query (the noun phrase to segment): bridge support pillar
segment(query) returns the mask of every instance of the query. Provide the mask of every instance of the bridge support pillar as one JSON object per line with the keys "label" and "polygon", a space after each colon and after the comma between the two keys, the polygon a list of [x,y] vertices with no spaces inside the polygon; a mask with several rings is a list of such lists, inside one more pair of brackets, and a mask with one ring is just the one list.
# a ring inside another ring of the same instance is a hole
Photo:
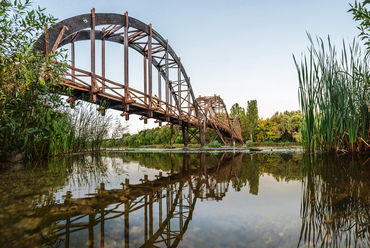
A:
{"label": "bridge support pillar", "polygon": [[199,137],[200,143],[202,147],[205,145],[205,130],[206,130],[204,125],[201,125],[199,128]]}
{"label": "bridge support pillar", "polygon": [[182,133],[184,146],[186,147],[189,142],[189,129],[188,125],[182,125]]}

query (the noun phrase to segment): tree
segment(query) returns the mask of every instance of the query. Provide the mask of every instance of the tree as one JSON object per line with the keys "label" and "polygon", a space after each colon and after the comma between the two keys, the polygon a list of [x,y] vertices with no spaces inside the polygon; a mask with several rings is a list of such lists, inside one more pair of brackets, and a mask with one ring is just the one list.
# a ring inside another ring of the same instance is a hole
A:
{"label": "tree", "polygon": [[0,145],[0,158],[23,152],[29,157],[48,155],[52,145],[56,148],[61,133],[65,132],[68,127],[60,120],[65,119],[65,115],[55,110],[62,105],[60,95],[52,94],[55,85],[59,84],[59,79],[65,68],[63,64],[55,64],[51,61],[59,61],[63,62],[64,58],[57,52],[45,57],[39,52],[33,50],[33,45],[42,32],[46,24],[51,25],[57,20],[51,16],[47,16],[41,8],[30,10],[30,4],[28,0],[23,3],[19,1],[0,0]]}
{"label": "tree", "polygon": [[370,11],[366,8],[369,3],[370,5],[370,0],[364,0],[362,3],[360,2],[355,1],[354,5],[350,4],[351,8],[348,12],[351,12],[353,15],[353,19],[360,22],[360,24],[358,28],[361,32],[359,36],[360,36],[362,40],[365,40],[365,44],[367,47],[367,54],[369,54],[370,52]]}
{"label": "tree", "polygon": [[242,117],[240,116],[245,115],[245,109],[238,105],[240,104],[236,103],[234,104],[233,104],[230,110],[230,116],[237,116]]}
{"label": "tree", "polygon": [[265,119],[259,119],[258,124],[256,135],[257,140],[262,141],[273,141],[276,139],[276,135],[274,131],[274,127],[272,122],[268,119],[264,120]]}
{"label": "tree", "polygon": [[246,122],[247,124],[247,133],[251,140],[255,140],[255,135],[257,130],[258,124],[258,115],[257,100],[252,100],[247,102]]}
{"label": "tree", "polygon": [[271,121],[274,131],[276,140],[281,141],[298,142],[299,140],[299,134],[301,127],[303,116],[300,111],[286,111],[283,113],[276,112],[270,119],[270,123]]}

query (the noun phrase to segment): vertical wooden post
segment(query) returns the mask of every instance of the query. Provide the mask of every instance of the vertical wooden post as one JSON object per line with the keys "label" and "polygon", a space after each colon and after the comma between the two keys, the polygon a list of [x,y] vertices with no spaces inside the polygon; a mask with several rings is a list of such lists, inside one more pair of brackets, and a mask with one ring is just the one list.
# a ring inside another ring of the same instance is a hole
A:
{"label": "vertical wooden post", "polygon": [[187,125],[183,125],[181,126],[182,128],[182,133],[184,146],[188,146],[187,145],[189,141],[188,125],[187,127]]}
{"label": "vertical wooden post", "polygon": [[103,85],[102,83],[102,92],[105,92],[105,79],[104,81],[105,77],[105,38],[103,38],[102,41],[102,76],[104,79],[102,81]]}
{"label": "vertical wooden post", "polygon": [[[91,48],[91,91],[92,91],[97,88],[95,80],[95,10],[93,7],[91,10],[91,28],[90,32]],[[95,103],[96,99],[96,95],[94,94],[93,94],[93,100]]]}
{"label": "vertical wooden post", "polygon": [[153,25],[149,24],[149,28],[148,45],[148,71],[149,95],[149,108],[151,108],[153,107],[152,84],[152,26]]}
{"label": "vertical wooden post", "polygon": [[181,101],[182,103],[181,96],[181,58],[179,58],[178,73],[178,102],[179,116],[180,120],[182,118],[181,107]]}
{"label": "vertical wooden post", "polygon": [[161,85],[161,70],[159,70],[158,73],[158,97],[161,101],[162,100],[162,96],[161,92],[162,94]]}
{"label": "vertical wooden post", "polygon": [[45,36],[45,56],[48,57],[49,55],[49,37],[48,30],[48,26],[46,23],[44,28]]}
{"label": "vertical wooden post", "polygon": [[[191,106],[190,99],[191,99],[190,96],[190,84],[191,86],[190,81],[190,76],[189,79],[189,85],[187,87],[187,93],[188,109],[188,117],[190,122],[191,109],[190,106]],[[194,109],[195,111],[195,108]]]}
{"label": "vertical wooden post", "polygon": [[75,66],[75,48],[74,39],[71,43],[71,60],[73,69],[72,70],[72,82],[75,82],[75,68],[74,70]]}
{"label": "vertical wooden post", "polygon": [[129,51],[128,31],[129,27],[128,12],[125,12],[125,20],[124,37],[124,85],[125,89],[124,87],[125,94],[124,92],[125,101],[128,101],[129,91]]}
{"label": "vertical wooden post", "polygon": [[144,103],[147,104],[147,67],[146,54],[145,53],[143,59],[144,69],[143,67],[144,71]]}
{"label": "vertical wooden post", "polygon": [[[172,99],[171,94],[171,92],[169,80],[169,71],[168,54],[168,40],[166,40],[166,48],[165,61],[165,65],[166,83],[166,99],[167,107],[166,111],[168,112],[169,111],[168,104],[171,100],[169,99]],[[171,103],[172,105],[172,102]]]}

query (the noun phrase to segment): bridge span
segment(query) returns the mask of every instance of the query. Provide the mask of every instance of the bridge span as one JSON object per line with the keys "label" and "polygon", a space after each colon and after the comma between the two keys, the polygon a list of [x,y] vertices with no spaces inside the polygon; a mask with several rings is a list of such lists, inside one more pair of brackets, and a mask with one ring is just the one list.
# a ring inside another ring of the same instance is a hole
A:
{"label": "bridge span", "polygon": [[[72,89],[71,94],[67,100],[71,105],[78,99],[86,101],[92,101],[100,106],[96,108],[104,114],[106,108],[122,111],[121,116],[129,120],[130,113],[140,115],[140,119],[147,123],[148,118],[154,118],[161,127],[163,122],[181,126],[184,145],[188,144],[192,138],[196,138],[200,144],[205,145],[205,132],[207,128],[214,130],[220,138],[223,145],[227,142],[243,144],[239,117],[229,117],[227,109],[221,97],[216,95],[208,97],[195,97],[190,80],[180,59],[165,39],[149,25],[129,16],[127,12],[125,14],[97,13],[92,8],[91,13],[75,16],[59,22],[49,28],[45,28],[45,32],[35,44],[35,48],[47,56],[61,47],[68,45],[71,51],[71,62],[63,76],[61,84]],[[123,63],[123,84],[106,78],[106,42],[113,42],[123,46],[123,54],[118,53],[114,56],[122,57]],[[143,56],[143,83],[140,89],[130,87],[130,68],[129,53],[132,49]],[[89,71],[77,68],[75,64],[76,42],[90,40],[90,59],[91,65]],[[96,43],[97,39],[101,44],[101,75],[96,74]],[[158,91],[158,95],[153,93]]]}

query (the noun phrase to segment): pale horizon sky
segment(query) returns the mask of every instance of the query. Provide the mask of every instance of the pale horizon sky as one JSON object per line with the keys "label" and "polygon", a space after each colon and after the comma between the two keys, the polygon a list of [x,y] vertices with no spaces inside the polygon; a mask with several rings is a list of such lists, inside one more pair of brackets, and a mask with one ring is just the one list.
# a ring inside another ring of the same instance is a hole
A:
{"label": "pale horizon sky", "polygon": [[[126,0],[114,1],[81,0],[75,1],[34,0],[32,6],[46,7],[46,12],[61,20],[81,14],[90,13],[91,8],[95,8],[96,13],[115,13],[124,14],[127,10],[129,15],[147,24],[151,23],[154,29],[166,39],[179,57],[189,76],[195,96],[201,96],[219,95],[223,98],[229,111],[233,104],[237,103],[245,108],[248,100],[257,100],[259,116],[265,119],[270,117],[277,111],[281,112],[299,109],[298,95],[298,78],[292,55],[294,54],[299,62],[302,53],[306,53],[309,43],[306,33],[326,39],[329,35],[339,51],[342,41],[352,41],[359,33],[357,27],[358,23],[352,20],[352,14],[347,12],[354,1],[332,0],[313,0],[309,1],[295,0],[261,0],[257,1],[243,0],[217,1],[203,0],[172,1],[168,0],[150,1],[130,1]],[[130,132],[134,133],[144,128],[151,128],[157,126],[151,120],[147,126],[130,115]]]}

